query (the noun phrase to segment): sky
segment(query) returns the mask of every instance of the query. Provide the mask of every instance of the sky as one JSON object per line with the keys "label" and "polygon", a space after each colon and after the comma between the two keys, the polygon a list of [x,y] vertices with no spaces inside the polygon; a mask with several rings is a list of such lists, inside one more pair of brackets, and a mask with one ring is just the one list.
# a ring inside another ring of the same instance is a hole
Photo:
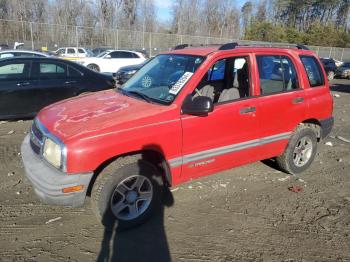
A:
{"label": "sky", "polygon": [[[157,17],[163,22],[167,22],[170,20],[172,13],[172,12],[171,8],[174,1],[172,0],[155,0],[155,5],[157,9]],[[241,7],[245,1],[246,0],[237,0],[237,3],[239,6],[240,9]]]}

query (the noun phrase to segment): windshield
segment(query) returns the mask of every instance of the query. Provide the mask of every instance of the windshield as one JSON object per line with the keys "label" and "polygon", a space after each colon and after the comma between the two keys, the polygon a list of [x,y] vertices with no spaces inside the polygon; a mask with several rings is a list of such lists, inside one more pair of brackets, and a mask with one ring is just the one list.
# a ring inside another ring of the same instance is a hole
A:
{"label": "windshield", "polygon": [[102,57],[108,53],[110,52],[108,51],[104,51],[102,52],[95,57]]}
{"label": "windshield", "polygon": [[171,104],[174,99],[204,60],[204,57],[187,55],[166,54],[162,55],[159,55],[155,57],[144,66],[128,81],[120,89],[127,94],[135,94],[139,97],[147,98],[148,101],[164,104]]}

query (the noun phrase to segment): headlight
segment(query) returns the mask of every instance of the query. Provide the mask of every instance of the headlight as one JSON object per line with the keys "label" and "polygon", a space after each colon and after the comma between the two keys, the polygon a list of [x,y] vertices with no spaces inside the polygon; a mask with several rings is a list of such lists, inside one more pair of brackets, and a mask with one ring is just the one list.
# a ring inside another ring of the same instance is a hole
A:
{"label": "headlight", "polygon": [[125,74],[129,75],[134,74],[138,71],[136,70],[131,70],[133,71],[129,71],[125,73]]}
{"label": "headlight", "polygon": [[43,157],[50,163],[57,168],[59,168],[61,167],[62,157],[62,148],[52,140],[49,138],[48,137],[45,141],[43,151]]}

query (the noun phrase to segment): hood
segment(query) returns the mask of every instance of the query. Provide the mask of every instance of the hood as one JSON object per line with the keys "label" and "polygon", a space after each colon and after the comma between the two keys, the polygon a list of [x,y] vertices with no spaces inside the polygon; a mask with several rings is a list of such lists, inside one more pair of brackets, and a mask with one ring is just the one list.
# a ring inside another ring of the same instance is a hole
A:
{"label": "hood", "polygon": [[[162,120],[159,116],[175,107],[174,105],[166,106],[148,103],[145,101],[124,95],[112,90],[98,92],[93,94],[83,95],[56,103],[45,108],[39,113],[38,118],[45,127],[53,134],[65,142],[72,139],[76,139],[84,137],[99,135],[106,133],[119,131],[149,124]],[[171,118],[164,116],[164,120],[170,120]]]}
{"label": "hood", "polygon": [[146,61],[140,64],[138,64],[126,66],[121,67],[118,71],[129,72],[127,71],[139,70],[146,62]]}

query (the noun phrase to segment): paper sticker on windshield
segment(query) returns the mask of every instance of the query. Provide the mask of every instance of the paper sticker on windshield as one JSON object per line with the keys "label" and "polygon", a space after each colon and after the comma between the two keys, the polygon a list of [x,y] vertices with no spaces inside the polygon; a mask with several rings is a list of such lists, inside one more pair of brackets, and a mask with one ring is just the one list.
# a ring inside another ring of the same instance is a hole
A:
{"label": "paper sticker on windshield", "polygon": [[169,91],[170,94],[177,95],[179,92],[187,82],[193,74],[192,72],[187,72],[182,75],[182,76],[172,87]]}

